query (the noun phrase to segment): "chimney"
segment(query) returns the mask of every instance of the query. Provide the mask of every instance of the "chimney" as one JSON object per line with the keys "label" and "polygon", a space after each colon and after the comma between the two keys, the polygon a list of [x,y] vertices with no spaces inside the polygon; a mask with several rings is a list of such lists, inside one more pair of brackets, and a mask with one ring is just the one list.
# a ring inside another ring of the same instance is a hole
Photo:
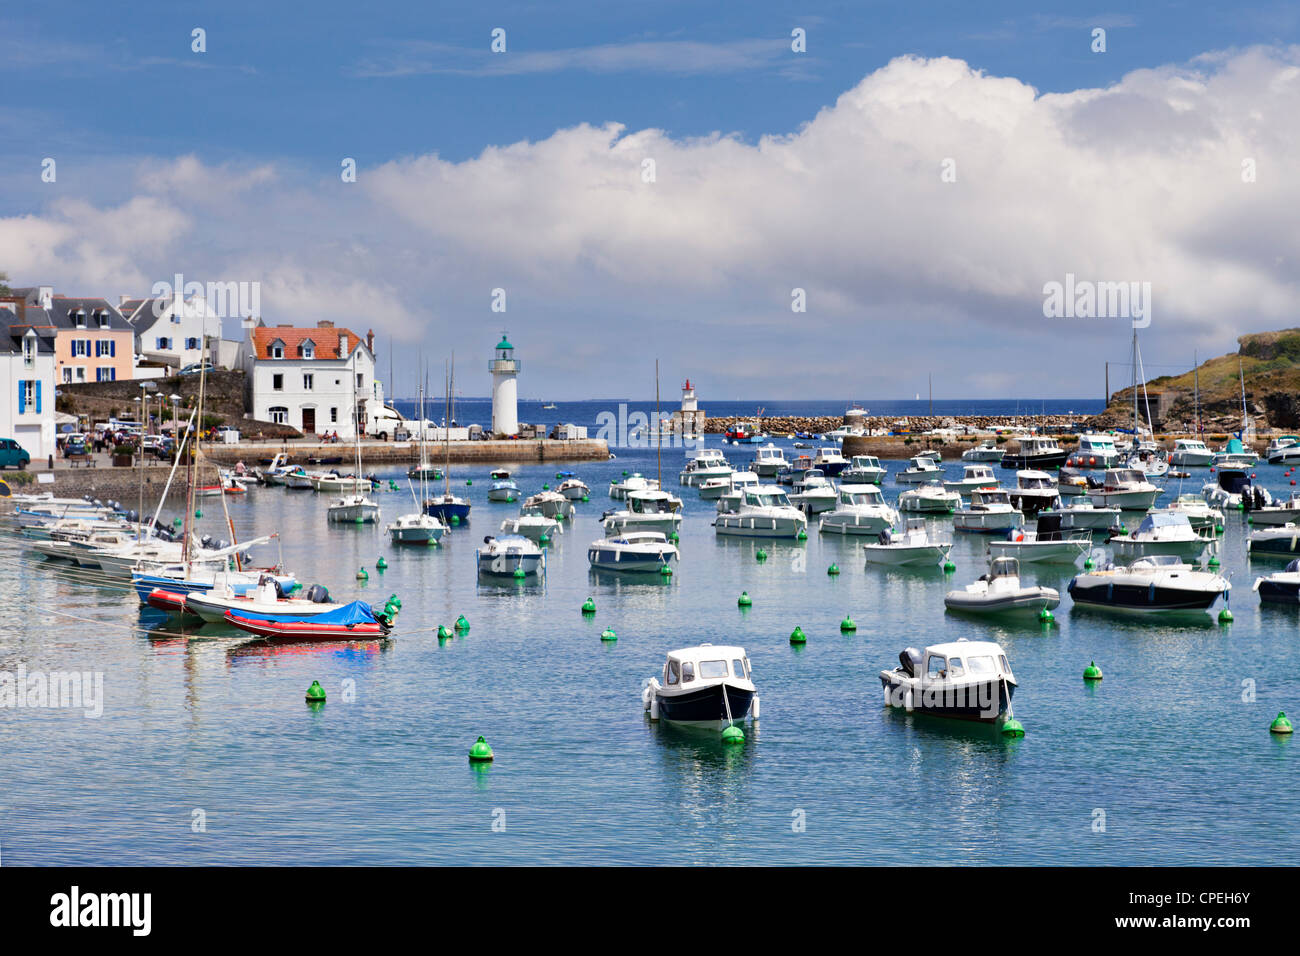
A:
{"label": "chimney", "polygon": [[39,291],[38,306],[44,310],[49,310],[52,308],[53,288],[50,286],[40,286]]}
{"label": "chimney", "polygon": [[132,295],[122,294],[119,297],[119,301],[118,305],[119,311],[132,297]]}
{"label": "chimney", "polygon": [[317,322],[317,327],[321,329],[329,329],[334,327],[334,322],[327,320],[321,320]]}
{"label": "chimney", "polygon": [[366,340],[367,348],[373,355],[374,349],[374,333],[372,328],[367,333]]}

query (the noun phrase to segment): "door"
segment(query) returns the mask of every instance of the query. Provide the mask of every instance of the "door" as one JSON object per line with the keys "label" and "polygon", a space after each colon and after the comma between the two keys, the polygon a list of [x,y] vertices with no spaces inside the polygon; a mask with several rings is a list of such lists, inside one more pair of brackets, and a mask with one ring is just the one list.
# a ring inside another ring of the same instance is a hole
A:
{"label": "door", "polygon": [[304,408],[302,411],[302,422],[303,420],[302,431],[306,434],[312,434],[316,432],[315,413],[315,408]]}

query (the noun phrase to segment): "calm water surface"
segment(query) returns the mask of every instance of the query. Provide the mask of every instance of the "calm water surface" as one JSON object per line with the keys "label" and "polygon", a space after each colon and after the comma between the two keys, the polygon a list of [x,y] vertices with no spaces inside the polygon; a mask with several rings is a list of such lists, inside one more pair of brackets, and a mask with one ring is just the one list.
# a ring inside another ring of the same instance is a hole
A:
{"label": "calm water surface", "polygon": [[[178,628],[139,608],[134,593],[89,585],[2,538],[0,669],[103,671],[106,703],[98,721],[69,710],[0,710],[0,846],[5,864],[792,863],[1258,864],[1298,862],[1295,744],[1266,730],[1278,710],[1300,711],[1296,612],[1260,607],[1249,585],[1280,563],[1246,562],[1241,513],[1229,514],[1222,562],[1232,576],[1234,623],[1221,628],[1210,614],[1173,623],[1070,610],[1067,568],[1027,568],[1026,579],[1062,589],[1056,626],[992,624],[945,614],[942,593],[982,574],[984,538],[957,536],[955,573],[889,571],[863,563],[859,541],[812,535],[805,544],[763,542],[770,559],[757,563],[758,542],[714,538],[713,505],[686,488],[681,564],[671,581],[593,574],[585,560],[611,480],[625,469],[654,474],[655,453],[623,451],[618,460],[572,467],[594,490],[572,527],[553,544],[544,585],[480,585],[473,550],[516,506],[486,502],[487,468],[453,467],[452,485],[474,499],[473,521],[434,549],[396,550],[379,527],[328,526],[323,495],[261,487],[230,507],[240,539],[280,530],[284,561],[305,582],[324,582],[338,599],[404,600],[394,639],[386,644],[265,647],[217,626]],[[962,725],[883,709],[877,671],[894,666],[900,649],[961,637],[998,640],[1007,650],[1020,683],[1015,709],[1028,734],[1017,742]],[[762,695],[762,719],[743,747],[723,749],[717,734],[650,725],[640,708],[640,683],[660,670],[666,650],[703,641],[745,645]],[[515,469],[525,494],[555,483],[553,465]],[[479,733],[496,749],[496,763],[476,770],[465,755]],[[440,645],[433,630],[464,613],[473,629]],[[411,508],[404,490],[380,495],[386,519]],[[310,681],[321,680],[330,702],[316,711],[302,700]],[[665,486],[675,488],[682,452],[664,453]],[[1093,658],[1107,674],[1101,685],[1086,687],[1079,675]],[[1279,467],[1258,467],[1275,493],[1290,488]],[[207,501],[205,521],[219,538],[220,503]],[[810,636],[802,649],[787,643],[796,623]],[[860,624],[852,637],[837,628],[846,612]],[[587,620],[578,611],[590,594],[599,612]],[[742,588],[755,600],[746,613],[735,606]],[[752,450],[728,450],[734,464],[748,461]],[[206,833],[192,830],[196,809],[206,816]],[[1245,680],[1255,681],[1255,701],[1242,700]],[[608,626],[619,634],[613,645],[597,637]],[[1200,490],[1200,472],[1182,490]]]}

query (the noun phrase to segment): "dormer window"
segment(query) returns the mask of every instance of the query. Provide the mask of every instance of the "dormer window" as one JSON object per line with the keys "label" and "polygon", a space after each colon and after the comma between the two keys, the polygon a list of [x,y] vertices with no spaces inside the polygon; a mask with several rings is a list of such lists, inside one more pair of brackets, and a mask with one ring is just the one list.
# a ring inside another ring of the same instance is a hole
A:
{"label": "dormer window", "polygon": [[86,327],[86,320],[85,311],[79,310],[71,314],[76,328],[83,329]]}
{"label": "dormer window", "polygon": [[314,360],[314,343],[310,340],[306,340],[301,344],[300,349],[301,357],[305,360]]}
{"label": "dormer window", "polygon": [[37,337],[33,330],[29,330],[24,337],[23,342],[23,357],[25,366],[30,367],[34,365],[37,351]]}
{"label": "dormer window", "polygon": [[271,359],[279,360],[284,359],[285,345],[282,340],[277,339],[268,345],[268,353]]}
{"label": "dormer window", "polygon": [[95,314],[97,314],[99,326],[100,329],[108,329],[110,326],[110,317],[107,311],[100,310]]}

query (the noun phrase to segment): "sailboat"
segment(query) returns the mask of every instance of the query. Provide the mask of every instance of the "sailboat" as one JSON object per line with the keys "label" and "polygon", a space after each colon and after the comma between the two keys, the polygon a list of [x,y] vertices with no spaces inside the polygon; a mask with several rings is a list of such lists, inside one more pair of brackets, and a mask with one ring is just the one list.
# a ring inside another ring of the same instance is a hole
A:
{"label": "sailboat", "polygon": [[[1162,477],[1169,471],[1169,463],[1155,442],[1144,374],[1142,368],[1136,326],[1133,331],[1132,353],[1133,361],[1133,445],[1124,466],[1141,472],[1148,477]],[[1142,396],[1146,405],[1147,425],[1143,425],[1139,417],[1138,406],[1139,379],[1141,379]]]}
{"label": "sailboat", "polygon": [[471,504],[468,499],[452,495],[449,490],[450,452],[451,401],[454,379],[454,364],[446,380],[446,402],[444,414],[445,465],[443,474],[444,490],[442,495],[424,499],[423,511],[428,515],[434,516],[447,525],[455,526],[469,519]]}
{"label": "sailboat", "polygon": [[[351,494],[344,494],[330,505],[327,512],[327,517],[330,522],[343,522],[359,524],[379,522],[381,508],[357,486]],[[361,432],[359,410],[356,396],[355,377],[349,369],[352,382],[352,415],[355,434],[355,453],[356,475],[361,475]]]}
{"label": "sailboat", "polygon": [[1254,448],[1255,435],[1252,418],[1248,415],[1244,385],[1244,369],[1239,356],[1239,374],[1241,393],[1242,415],[1242,426],[1238,435],[1230,439],[1214,457],[1213,463],[1216,467],[1245,468],[1254,467],[1260,459]]}
{"label": "sailboat", "polygon": [[[422,426],[419,437],[421,466],[418,470],[420,493],[416,496],[414,486],[408,476],[416,511],[398,516],[387,529],[393,544],[436,545],[448,529],[440,518],[425,513],[421,504],[427,494],[426,477],[429,469],[425,451],[425,434]],[[424,390],[421,386],[419,401],[420,419],[424,422]]]}

